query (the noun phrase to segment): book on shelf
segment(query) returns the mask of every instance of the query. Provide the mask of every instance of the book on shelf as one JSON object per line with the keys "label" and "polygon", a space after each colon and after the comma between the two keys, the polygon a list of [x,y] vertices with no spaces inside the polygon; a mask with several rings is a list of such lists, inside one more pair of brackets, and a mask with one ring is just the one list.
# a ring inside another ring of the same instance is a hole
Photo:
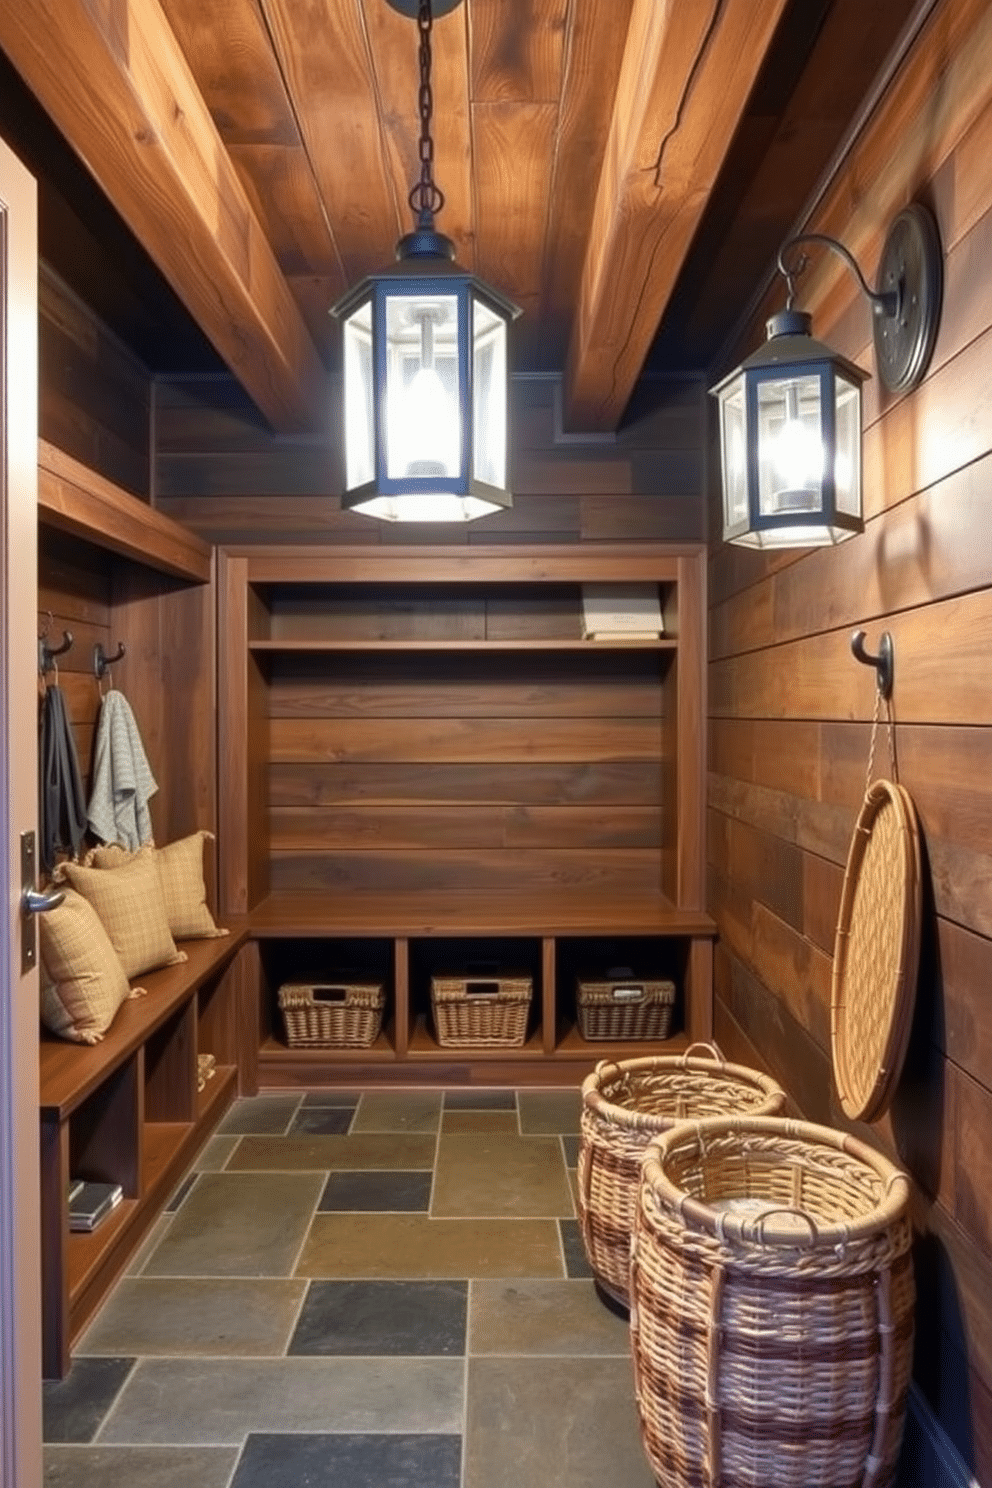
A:
{"label": "book on shelf", "polygon": [[587,583],[582,586],[583,638],[590,640],[656,640],[665,633],[659,590],[657,584],[629,584]]}
{"label": "book on shelf", "polygon": [[102,1221],[122,1200],[123,1192],[120,1183],[90,1181],[74,1179],[69,1182],[69,1227],[71,1231],[89,1232],[95,1229]]}

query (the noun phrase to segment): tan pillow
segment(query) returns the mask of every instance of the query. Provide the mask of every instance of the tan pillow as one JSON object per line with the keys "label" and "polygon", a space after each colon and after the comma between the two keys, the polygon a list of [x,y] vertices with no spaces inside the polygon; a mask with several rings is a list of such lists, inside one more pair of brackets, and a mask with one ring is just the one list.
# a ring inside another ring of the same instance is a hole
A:
{"label": "tan pillow", "polygon": [[100,869],[69,863],[62,864],[58,875],[87,899],[96,911],[129,979],[151,970],[186,960],[186,954],[178,950],[170,932],[159,876],[152,855],[140,853],[118,868]]}
{"label": "tan pillow", "polygon": [[87,863],[101,869],[119,866],[142,854],[152,855],[159,874],[171,934],[177,939],[222,937],[231,933],[226,929],[217,927],[207,906],[203,867],[204,843],[214,838],[211,832],[200,830],[187,837],[160,848],[145,846],[133,854],[117,844],[96,848],[86,858]]}
{"label": "tan pillow", "polygon": [[94,908],[79,894],[67,888],[63,904],[39,916],[41,959],[48,978],[42,977],[40,1015],[43,1023],[57,1035],[75,1042],[94,1044],[103,1038],[123,1000],[140,994],[141,989],[131,990],[122,965]]}

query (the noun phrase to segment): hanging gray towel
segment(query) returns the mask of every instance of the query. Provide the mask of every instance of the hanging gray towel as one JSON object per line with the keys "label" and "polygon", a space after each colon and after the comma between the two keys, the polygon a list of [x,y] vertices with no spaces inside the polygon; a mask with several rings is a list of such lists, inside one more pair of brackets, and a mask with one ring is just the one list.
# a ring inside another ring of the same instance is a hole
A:
{"label": "hanging gray towel", "polygon": [[41,720],[41,780],[40,801],[41,859],[44,870],[49,873],[54,869],[59,853],[67,853],[77,857],[84,840],[86,828],[85,800],[77,752],[62,690],[57,684],[46,686],[42,707]]}
{"label": "hanging gray towel", "polygon": [[158,788],[148,763],[135,719],[129,703],[121,692],[111,689],[104,695],[98,722],[94,753],[93,778],[88,810],[88,822],[92,831],[104,842],[118,843],[132,851],[153,838],[147,802]]}

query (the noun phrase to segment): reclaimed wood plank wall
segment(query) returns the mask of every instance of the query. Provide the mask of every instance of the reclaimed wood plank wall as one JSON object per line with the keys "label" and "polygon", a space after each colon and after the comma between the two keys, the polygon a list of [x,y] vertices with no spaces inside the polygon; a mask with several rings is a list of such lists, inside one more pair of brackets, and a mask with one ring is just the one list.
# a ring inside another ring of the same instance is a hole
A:
{"label": "reclaimed wood plank wall", "polygon": [[[987,671],[992,638],[992,417],[988,396],[992,349],[992,81],[983,61],[992,52],[992,13],[982,0],[941,0],[808,225],[842,239],[872,279],[889,218],[910,199],[927,201],[936,212],[946,253],[944,309],[933,362],[921,387],[904,397],[887,396],[875,377],[867,386],[865,417],[866,533],[835,550],[765,557],[720,543],[716,451],[711,461],[708,867],[709,903],[720,927],[716,963],[716,1036],[729,1055],[772,1069],[808,1118],[843,1125],[831,1085],[829,1013],[833,942],[848,843],[864,791],[875,676],[849,655],[851,630],[866,628],[870,650],[886,628],[895,642],[895,740],[899,774],[919,808],[927,864],[922,967],[909,1061],[891,1112],[873,1127],[856,1129],[908,1166],[914,1178],[918,1302],[915,1381],[978,1481],[992,1482],[992,1040],[986,1006],[992,974],[992,807],[988,765],[992,717]],[[798,303],[814,313],[814,332],[874,372],[868,307],[833,261],[812,267]],[[889,774],[884,730],[878,741],[877,765]],[[743,355],[761,336],[757,316],[749,340],[735,349]]]}
{"label": "reclaimed wood plank wall", "polygon": [[[159,790],[150,803],[155,839],[164,843],[201,827],[212,830],[217,820],[214,762],[214,594],[209,584],[188,584],[43,524],[39,536],[39,634],[46,625],[54,645],[66,629],[73,635],[73,648],[58,660],[58,680],[64,692],[87,791],[91,775],[101,691],[92,665],[96,643],[112,656],[122,640],[127,654],[103,683],[122,689],[132,705]],[[40,272],[40,435],[130,495],[149,501],[151,375],[43,262]],[[180,688],[184,706],[174,706]]]}
{"label": "reclaimed wood plank wall", "polygon": [[[511,485],[515,499],[512,510],[451,528],[385,523],[340,509],[340,463],[335,440],[273,435],[234,381],[214,378],[160,378],[155,385],[155,506],[214,543],[388,543],[442,544],[700,541],[704,537],[703,466],[704,389],[701,379],[693,377],[645,382],[617,436],[583,442],[562,435],[556,417],[554,379],[515,379],[511,391]],[[328,427],[336,427],[337,412],[328,408]]]}

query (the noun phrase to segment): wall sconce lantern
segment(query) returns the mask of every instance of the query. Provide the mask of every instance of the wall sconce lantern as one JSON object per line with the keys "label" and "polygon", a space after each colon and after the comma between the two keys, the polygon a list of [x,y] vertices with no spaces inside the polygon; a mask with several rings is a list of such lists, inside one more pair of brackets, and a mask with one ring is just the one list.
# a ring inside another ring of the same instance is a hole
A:
{"label": "wall sconce lantern", "polygon": [[942,252],[936,223],[927,208],[915,203],[896,216],[885,241],[876,290],[871,291],[852,255],[836,239],[813,233],[796,235],[781,247],[777,264],[788,285],[787,308],[767,321],[767,342],[710,391],[718,399],[723,487],[723,539],[758,549],[834,545],[863,530],[861,462],[861,386],[869,375],[811,335],[811,316],[793,309],[794,281],[807,265],[803,254],[791,270],[784,259],[789,250],[805,241],[823,244],[837,252],[851,268],[872,305],[875,354],[881,381],[892,392],[904,391],[919,383],[929,362],[937,332],[942,288]]}
{"label": "wall sconce lantern", "polygon": [[[513,505],[508,485],[508,326],[521,312],[508,299],[456,264],[451,240],[435,231],[434,218],[445,200],[433,180],[431,61],[432,0],[387,0],[396,11],[417,18],[420,42],[420,178],[408,196],[416,227],[397,244],[395,266],[371,275],[334,305],[332,312],[343,324],[345,484],[343,506],[386,520],[434,522],[471,520]],[[461,0],[435,0],[433,9],[442,16]]]}

